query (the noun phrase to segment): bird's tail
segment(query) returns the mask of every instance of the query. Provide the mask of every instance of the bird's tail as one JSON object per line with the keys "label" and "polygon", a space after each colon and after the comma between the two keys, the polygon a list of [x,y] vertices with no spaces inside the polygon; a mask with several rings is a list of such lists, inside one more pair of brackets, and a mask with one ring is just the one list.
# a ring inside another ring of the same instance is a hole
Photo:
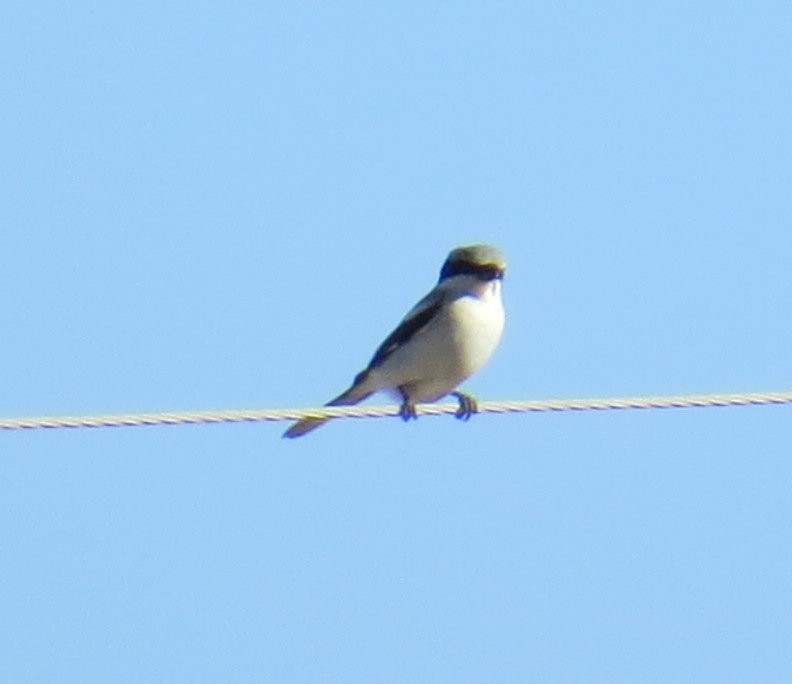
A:
{"label": "bird's tail", "polygon": [[[359,375],[352,387],[337,397],[325,404],[325,406],[344,406],[357,404],[370,396],[373,392],[367,389],[363,388]],[[300,437],[321,426],[332,418],[305,418],[292,425],[283,435],[284,438],[295,438]]]}

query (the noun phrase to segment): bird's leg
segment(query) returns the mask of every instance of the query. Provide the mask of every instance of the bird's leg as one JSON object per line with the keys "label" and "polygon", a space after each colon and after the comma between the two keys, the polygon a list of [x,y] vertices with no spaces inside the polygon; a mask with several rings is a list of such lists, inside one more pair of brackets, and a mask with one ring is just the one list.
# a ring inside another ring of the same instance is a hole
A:
{"label": "bird's leg", "polygon": [[478,412],[478,406],[476,401],[472,396],[458,391],[451,394],[459,400],[459,408],[455,414],[456,418],[465,421],[469,420],[471,415]]}
{"label": "bird's leg", "polygon": [[410,398],[403,388],[399,387],[399,391],[403,400],[400,409],[399,414],[404,421],[408,421],[412,419],[417,419],[416,403]]}

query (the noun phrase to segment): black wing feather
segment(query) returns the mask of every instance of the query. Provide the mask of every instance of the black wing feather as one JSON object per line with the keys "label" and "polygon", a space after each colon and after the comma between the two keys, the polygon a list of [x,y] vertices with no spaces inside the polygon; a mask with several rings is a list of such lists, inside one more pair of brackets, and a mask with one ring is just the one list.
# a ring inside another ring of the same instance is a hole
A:
{"label": "black wing feather", "polygon": [[379,365],[386,359],[399,347],[407,342],[433,318],[442,305],[442,298],[438,298],[437,303],[420,310],[420,304],[415,308],[419,309],[415,314],[404,319],[400,325],[387,337],[376,351],[368,367],[370,369]]}

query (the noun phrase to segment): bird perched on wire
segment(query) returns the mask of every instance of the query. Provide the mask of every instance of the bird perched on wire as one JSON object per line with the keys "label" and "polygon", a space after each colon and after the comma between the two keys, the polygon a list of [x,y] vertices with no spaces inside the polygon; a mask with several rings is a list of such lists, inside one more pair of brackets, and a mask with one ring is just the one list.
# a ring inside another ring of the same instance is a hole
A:
{"label": "bird perched on wire", "polygon": [[[386,390],[393,392],[401,401],[400,415],[406,421],[417,417],[416,402],[433,402],[451,393],[459,401],[458,418],[466,420],[477,410],[475,400],[469,395],[455,390],[459,384],[476,372],[487,362],[500,340],[504,324],[504,312],[501,296],[501,283],[507,266],[501,251],[489,245],[471,245],[459,247],[451,251],[442,267],[438,284],[408,313],[398,326],[382,343],[366,368],[356,376],[351,387],[325,406],[341,406],[357,404],[376,392]],[[299,437],[323,425],[330,418],[305,418],[293,424],[282,436],[290,438]]]}

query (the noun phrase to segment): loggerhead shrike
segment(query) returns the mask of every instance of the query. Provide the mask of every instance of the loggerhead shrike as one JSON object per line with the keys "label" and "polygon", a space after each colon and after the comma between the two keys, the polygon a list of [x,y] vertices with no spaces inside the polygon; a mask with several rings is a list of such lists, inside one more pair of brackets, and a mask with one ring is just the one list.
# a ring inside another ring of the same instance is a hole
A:
{"label": "loggerhead shrike", "polygon": [[[472,245],[453,249],[443,264],[438,284],[408,314],[377,350],[367,368],[356,376],[351,387],[325,405],[340,406],[357,404],[379,390],[390,390],[402,400],[400,415],[405,421],[417,418],[416,402],[432,402],[452,393],[459,401],[458,418],[466,420],[478,409],[472,396],[454,390],[463,381],[481,368],[488,360],[499,342],[504,324],[504,311],[501,298],[501,284],[506,268],[505,260],[500,251],[490,245]],[[299,437],[324,424],[328,419],[305,418],[295,423],[284,433],[284,437]]]}

